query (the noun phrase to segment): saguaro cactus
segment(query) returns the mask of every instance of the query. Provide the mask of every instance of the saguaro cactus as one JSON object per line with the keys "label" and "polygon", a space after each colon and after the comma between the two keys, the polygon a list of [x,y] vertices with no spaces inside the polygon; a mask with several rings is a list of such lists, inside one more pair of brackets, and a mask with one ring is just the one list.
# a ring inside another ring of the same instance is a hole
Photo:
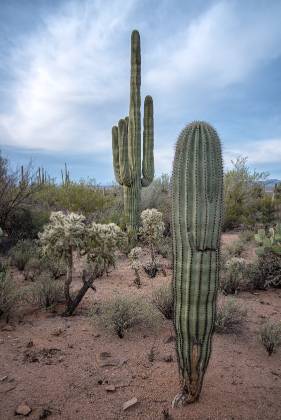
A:
{"label": "saguaro cactus", "polygon": [[193,402],[199,398],[204,375],[207,368],[211,352],[212,337],[216,313],[216,301],[218,284],[220,240],[223,212],[223,172],[220,141],[218,135],[211,126],[203,122],[193,122],[182,131],[177,142],[173,167],[172,186],[172,222],[174,266],[173,284],[174,306],[174,324],[176,332],[176,346],[180,376],[182,381],[182,390],[174,399],[173,406],[181,405]]}
{"label": "saguaro cactus", "polygon": [[154,159],[153,155],[154,137],[153,110],[153,101],[151,96],[146,96],[144,101],[143,160],[141,164],[141,99],[140,93],[141,77],[141,67],[140,36],[137,30],[133,30],[131,37],[131,70],[130,93],[130,102],[129,117],[120,120],[118,126],[113,126],[112,131],[113,164],[116,179],[119,184],[123,185],[124,195],[124,210],[128,225],[135,231],[139,222],[140,194],[142,186],[147,186],[152,182],[154,175]]}

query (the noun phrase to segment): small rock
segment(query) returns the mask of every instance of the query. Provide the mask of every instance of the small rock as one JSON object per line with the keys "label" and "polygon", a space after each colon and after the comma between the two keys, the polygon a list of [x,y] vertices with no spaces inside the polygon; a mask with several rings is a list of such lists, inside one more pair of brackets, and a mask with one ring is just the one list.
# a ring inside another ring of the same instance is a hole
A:
{"label": "small rock", "polygon": [[41,414],[40,412],[39,419],[42,420],[40,419],[44,419],[46,418],[52,414],[52,411],[49,409],[42,409]]}
{"label": "small rock", "polygon": [[28,416],[32,411],[32,410],[28,405],[26,402],[24,402],[20,404],[15,411],[15,414],[18,415]]}
{"label": "small rock", "polygon": [[146,374],[141,374],[141,378],[143,379],[147,379],[150,377]]}
{"label": "small rock", "polygon": [[111,353],[109,352],[103,351],[105,352],[101,352],[100,355],[100,359],[104,360],[105,359],[111,357]]}
{"label": "small rock", "polygon": [[2,339],[0,339],[0,344],[3,344],[4,342],[4,340]]}
{"label": "small rock", "polygon": [[86,332],[87,332],[87,329],[86,328],[82,328],[81,331]]}
{"label": "small rock", "polygon": [[11,325],[6,325],[2,327],[2,331],[5,331],[10,332],[15,330],[15,328]]}
{"label": "small rock", "polygon": [[106,391],[109,392],[115,392],[116,391],[116,387],[113,385],[107,385],[105,388]]}
{"label": "small rock", "polygon": [[101,379],[100,379],[96,382],[100,385],[104,384],[103,383],[103,380]]}
{"label": "small rock", "polygon": [[27,344],[26,345],[27,348],[30,348],[34,346],[34,344],[32,340],[29,340]]}
{"label": "small rock", "polygon": [[138,402],[137,398],[135,397],[133,397],[133,398],[127,401],[123,404],[123,411],[125,411],[131,407],[135,406]]}
{"label": "small rock", "polygon": [[167,355],[163,357],[163,361],[167,363],[169,363],[173,362],[173,358],[172,355]]}
{"label": "small rock", "polygon": [[94,338],[98,338],[102,335],[99,334],[96,334],[95,333]]}
{"label": "small rock", "polygon": [[59,336],[63,333],[63,329],[62,328],[59,328],[55,329],[55,330],[51,332],[51,335],[55,336]]}
{"label": "small rock", "polygon": [[1,382],[5,381],[8,377],[8,375],[4,376],[0,378],[0,382]]}
{"label": "small rock", "polygon": [[171,343],[176,341],[176,337],[174,336],[170,336],[166,338],[165,337],[164,342],[166,344]]}

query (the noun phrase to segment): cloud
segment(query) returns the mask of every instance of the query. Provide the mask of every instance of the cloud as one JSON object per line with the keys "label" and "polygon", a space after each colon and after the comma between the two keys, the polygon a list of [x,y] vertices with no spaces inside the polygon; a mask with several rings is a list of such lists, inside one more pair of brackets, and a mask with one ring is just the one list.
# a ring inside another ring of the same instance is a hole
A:
{"label": "cloud", "polygon": [[147,84],[162,91],[178,90],[184,87],[191,89],[191,93],[210,88],[223,89],[233,84],[242,82],[259,66],[267,61],[280,55],[281,49],[281,30],[280,19],[281,5],[272,5],[247,11],[247,7],[241,7],[241,2],[227,1],[222,1],[215,4],[194,20],[184,29],[164,40],[151,58],[151,68],[146,75]]}
{"label": "cloud", "polygon": [[252,165],[258,165],[263,164],[269,168],[270,168],[270,164],[281,163],[281,138],[277,138],[275,139],[267,139],[256,141],[246,141],[241,143],[238,149],[229,148],[225,150],[224,155],[224,159],[226,167],[228,167],[231,165],[231,161],[236,159],[239,156],[248,156],[248,162]]}
{"label": "cloud", "polygon": [[[122,98],[126,92],[127,82],[124,78],[125,68],[127,62],[116,48],[115,38],[121,37],[116,32],[122,33],[124,23],[130,14],[134,2],[123,2],[119,0],[111,2],[69,2],[54,15],[45,17],[40,28],[28,38],[23,38],[20,45],[13,52],[11,67],[14,69],[16,82],[12,87],[12,100],[13,104],[11,112],[0,115],[0,128],[3,139],[8,139],[8,143],[20,146],[42,148],[50,150],[62,150],[68,147],[102,150],[110,145],[110,126],[106,129],[101,123],[100,113],[104,106],[109,105]],[[122,7],[122,13],[118,12]]]}

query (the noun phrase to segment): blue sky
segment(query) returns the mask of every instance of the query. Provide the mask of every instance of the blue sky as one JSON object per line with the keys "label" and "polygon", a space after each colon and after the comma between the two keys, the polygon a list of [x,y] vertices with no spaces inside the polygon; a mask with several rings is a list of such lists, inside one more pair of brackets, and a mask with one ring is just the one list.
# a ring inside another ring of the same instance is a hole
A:
{"label": "blue sky", "polygon": [[59,178],[61,169],[66,161],[73,178],[95,178],[98,183],[109,183],[114,179],[111,152],[111,126],[128,113],[129,89],[130,34],[132,29],[140,30],[142,46],[142,99],[148,94],[153,95],[155,115],[155,165],[157,175],[171,170],[175,143],[180,130],[192,120],[208,120],[217,130],[223,142],[225,168],[229,168],[231,160],[240,155],[247,156],[251,168],[270,172],[271,178],[281,178],[281,0],[226,0],[222,1],[200,0],[118,0],[114,1],[100,0],[1,0],[0,20],[0,149],[13,165],[27,163],[31,158],[35,167],[43,165],[52,176]]}

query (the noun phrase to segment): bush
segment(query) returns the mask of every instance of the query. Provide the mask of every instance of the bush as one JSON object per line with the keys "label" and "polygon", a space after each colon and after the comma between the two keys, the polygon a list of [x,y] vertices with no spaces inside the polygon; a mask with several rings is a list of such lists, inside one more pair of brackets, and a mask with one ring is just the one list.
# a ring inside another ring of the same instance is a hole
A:
{"label": "bush", "polygon": [[244,284],[246,289],[252,291],[257,289],[260,290],[265,290],[266,288],[266,283],[260,271],[260,269],[258,261],[254,261],[254,262],[246,264],[244,275],[245,282]]}
{"label": "bush", "polygon": [[246,309],[242,308],[240,304],[233,299],[229,299],[218,305],[215,326],[215,332],[223,334],[234,334],[239,333],[243,324],[245,320],[245,317],[247,313]]}
{"label": "bush", "polygon": [[228,258],[235,257],[240,257],[244,250],[245,250],[245,246],[244,242],[240,241],[241,240],[237,240],[232,243],[226,246],[224,250],[225,252],[228,256]]}
{"label": "bush", "polygon": [[27,262],[25,265],[24,272],[25,281],[26,280],[33,281],[38,277],[42,270],[42,263],[40,259],[35,257],[31,257]]}
{"label": "bush", "polygon": [[38,234],[43,228],[43,227],[49,220],[49,212],[45,211],[41,209],[32,210],[26,207],[27,208],[20,208],[14,211],[8,219],[6,223],[6,231],[9,237],[14,243],[20,240],[24,240],[28,239],[32,240],[37,238]]}
{"label": "bush", "polygon": [[261,342],[265,348],[268,353],[269,357],[273,352],[275,352],[277,348],[281,346],[281,323],[276,323],[269,321],[262,325],[259,332],[259,337]]}
{"label": "bush", "polygon": [[281,256],[273,253],[269,252],[263,255],[258,257],[256,277],[258,282],[262,285],[264,285],[264,288],[271,287],[281,287]]}
{"label": "bush", "polygon": [[52,278],[50,274],[46,272],[42,272],[39,276],[37,281],[31,286],[30,291],[31,298],[32,302],[42,308],[48,309],[59,303],[64,303],[64,288],[63,284],[60,280],[56,280]]}
{"label": "bush", "polygon": [[173,319],[174,306],[173,303],[173,297],[171,287],[171,285],[164,285],[154,290],[152,297],[152,302],[157,309],[163,314],[165,318],[169,320]]}
{"label": "bush", "polygon": [[253,231],[249,230],[243,230],[239,235],[239,241],[243,244],[247,244],[254,240],[254,235]]}
{"label": "bush", "polygon": [[240,289],[245,275],[246,269],[246,261],[242,258],[233,257],[227,260],[224,266],[224,271],[221,276],[220,283],[220,287],[224,294],[233,294],[237,293]]}
{"label": "bush", "polygon": [[152,327],[156,322],[158,318],[152,306],[139,299],[117,296],[106,302],[103,302],[100,306],[100,311],[97,313],[92,311],[92,317],[103,327],[116,334],[119,338],[123,338],[126,331],[140,325]]}
{"label": "bush", "polygon": [[29,240],[21,240],[10,250],[9,255],[11,260],[11,264],[18,268],[19,272],[24,270],[27,263],[30,259],[38,256],[39,254],[39,250],[38,246],[35,241]]}
{"label": "bush", "polygon": [[8,320],[11,310],[15,303],[17,299],[16,285],[8,274],[6,268],[2,267],[2,269],[0,272],[0,317],[5,316],[7,320]]}
{"label": "bush", "polygon": [[40,264],[44,271],[49,271],[54,279],[57,279],[65,275],[67,269],[65,261],[61,259],[57,258],[52,258],[48,255],[44,255],[40,260]]}
{"label": "bush", "polygon": [[169,236],[164,236],[159,242],[157,246],[157,250],[160,255],[172,262],[173,257],[172,242],[172,238]]}

